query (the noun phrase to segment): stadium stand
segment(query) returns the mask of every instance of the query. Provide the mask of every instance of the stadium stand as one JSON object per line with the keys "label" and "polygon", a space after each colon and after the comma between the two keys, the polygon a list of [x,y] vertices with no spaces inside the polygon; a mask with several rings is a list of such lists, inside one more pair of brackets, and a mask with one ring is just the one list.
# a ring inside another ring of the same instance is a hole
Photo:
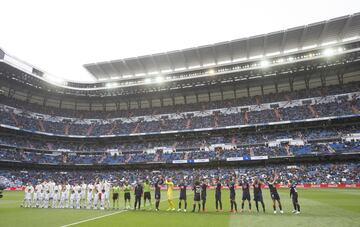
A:
{"label": "stadium stand", "polygon": [[[255,175],[264,174],[277,167],[285,179],[288,166],[294,164],[304,183],[341,182],[359,183],[358,175],[351,173],[359,171],[359,165],[355,162],[360,156],[360,64],[360,40],[353,37],[352,27],[339,27],[330,20],[319,24],[323,29],[309,25],[320,38],[314,48],[303,48],[315,40],[301,28],[249,38],[249,42],[242,40],[231,41],[229,45],[219,44],[148,56],[118,61],[88,64],[83,66],[99,80],[92,83],[80,83],[72,81],[55,81],[45,72],[25,63],[1,50],[0,63],[0,162],[1,174],[20,185],[27,176],[34,179],[55,178],[74,180],[80,176],[91,178],[98,174],[112,175],[115,168],[127,172],[134,179],[143,173],[133,169],[160,169],[166,175],[168,171],[179,177],[182,170],[168,170],[169,167],[184,168],[184,175],[190,176],[196,171],[205,174],[226,176],[231,171],[250,171]],[[331,45],[320,45],[335,37],[339,40]],[[66,177],[58,174],[59,169],[69,171]],[[35,171],[34,168],[44,168],[50,171]],[[269,54],[280,49],[278,54]],[[302,40],[296,39],[301,34]]]}

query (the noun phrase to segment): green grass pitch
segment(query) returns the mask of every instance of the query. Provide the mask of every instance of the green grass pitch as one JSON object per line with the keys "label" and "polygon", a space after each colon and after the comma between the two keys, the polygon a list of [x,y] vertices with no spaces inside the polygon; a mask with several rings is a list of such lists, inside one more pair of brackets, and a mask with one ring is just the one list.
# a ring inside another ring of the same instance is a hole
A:
{"label": "green grass pitch", "polygon": [[[298,226],[315,226],[319,227],[324,226],[352,226],[360,226],[360,189],[343,189],[329,188],[327,189],[298,189],[299,193],[299,199],[302,211],[300,215],[295,215],[291,213],[292,207],[288,189],[281,189],[279,190],[285,214],[273,214],[272,209],[272,204],[268,190],[264,189],[263,193],[265,205],[267,210],[265,214],[254,212],[255,206],[253,202],[253,212],[249,213],[246,208],[244,213],[233,214],[229,213],[229,195],[228,190],[224,189],[222,196],[224,212],[215,213],[214,190],[209,190],[208,194],[207,209],[207,213],[193,213],[189,212],[192,208],[192,194],[188,192],[188,212],[167,212],[167,201],[161,202],[160,207],[162,211],[158,212],[151,210],[147,207],[145,211],[126,211],[118,210],[112,211],[60,209],[49,209],[19,208],[23,198],[23,192],[4,192],[4,199],[0,199],[0,226],[13,227],[22,226],[20,227],[65,226],[92,226],[96,227],[105,226],[146,227],[156,226],[183,227],[189,226],[206,227],[241,226],[255,226],[259,227],[264,226],[289,226],[293,227]],[[241,191],[237,189],[237,200],[239,209],[241,205],[240,199]],[[120,204],[123,205],[123,197],[121,194],[120,199]],[[163,192],[162,199],[166,199],[165,191]],[[174,194],[175,196],[179,193],[175,190]],[[176,198],[175,203],[177,207],[178,200]]]}

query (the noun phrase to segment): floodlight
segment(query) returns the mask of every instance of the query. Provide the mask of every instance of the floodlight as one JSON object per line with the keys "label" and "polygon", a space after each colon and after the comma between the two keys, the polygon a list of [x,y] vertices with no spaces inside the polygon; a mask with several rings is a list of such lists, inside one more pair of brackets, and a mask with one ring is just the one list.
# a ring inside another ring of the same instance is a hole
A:
{"label": "floodlight", "polygon": [[208,74],[213,75],[215,74],[215,70],[214,69],[210,69],[208,72]]}
{"label": "floodlight", "polygon": [[354,36],[350,37],[342,39],[343,42],[346,42],[358,39],[360,37],[358,36]]}
{"label": "floodlight", "polygon": [[162,73],[168,73],[174,71],[171,69],[167,69],[165,70],[161,70]]}
{"label": "floodlight", "polygon": [[238,62],[247,60],[247,58],[245,57],[241,58],[236,58],[231,61],[233,62]]}
{"label": "floodlight", "polygon": [[106,83],[106,87],[108,88],[112,88],[117,86],[119,84],[115,82],[112,83]]}
{"label": "floodlight", "polygon": [[327,42],[321,44],[321,46],[327,46],[330,45],[335,44],[338,42],[335,40]]}
{"label": "floodlight", "polygon": [[270,56],[272,56],[279,55],[280,53],[278,50],[277,52],[268,53],[265,55],[269,57]]}
{"label": "floodlight", "polygon": [[156,82],[160,83],[164,81],[164,78],[160,76],[158,77],[156,77]]}
{"label": "floodlight", "polygon": [[160,73],[157,71],[151,71],[153,72],[149,72],[148,75],[155,75]]}
{"label": "floodlight", "polygon": [[279,63],[283,63],[285,61],[283,60],[285,59],[281,58],[276,61]]}
{"label": "floodlight", "polygon": [[175,68],[174,72],[175,71],[182,71],[187,69],[184,67],[180,67],[182,68]]}
{"label": "floodlight", "polygon": [[288,53],[295,52],[299,50],[298,48],[294,48],[292,49],[288,49],[283,51],[284,53]]}
{"label": "floodlight", "polygon": [[47,81],[53,84],[62,85],[66,85],[66,81],[62,78],[53,76],[54,75],[46,74],[44,76]]}
{"label": "floodlight", "polygon": [[264,68],[269,66],[270,64],[270,62],[266,60],[264,60],[260,62],[261,67],[265,67]]}
{"label": "floodlight", "polygon": [[213,66],[217,64],[214,63],[206,63],[208,64],[204,64],[203,67]]}
{"label": "floodlight", "polygon": [[323,56],[324,55],[329,57],[334,55],[335,54],[335,50],[331,48],[327,49],[326,48],[323,52]]}
{"label": "floodlight", "polygon": [[151,79],[149,78],[147,78],[143,81],[148,84],[149,83],[151,83]]}
{"label": "floodlight", "polygon": [[302,51],[303,50],[311,49],[317,47],[317,45],[315,44],[313,45],[311,45],[302,47]]}

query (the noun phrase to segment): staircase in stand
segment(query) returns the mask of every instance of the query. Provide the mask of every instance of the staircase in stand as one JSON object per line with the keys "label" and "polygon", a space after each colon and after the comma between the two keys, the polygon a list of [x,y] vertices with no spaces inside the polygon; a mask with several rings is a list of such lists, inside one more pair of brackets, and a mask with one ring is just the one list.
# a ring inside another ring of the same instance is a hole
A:
{"label": "staircase in stand", "polygon": [[244,113],[243,119],[245,124],[248,124],[249,122],[249,114],[246,110]]}
{"label": "staircase in stand", "polygon": [[277,121],[281,121],[282,119],[282,117],[280,113],[279,109],[275,108],[274,110],[273,108]]}
{"label": "staircase in stand", "polygon": [[308,105],[308,108],[314,118],[318,118],[319,116],[317,112],[313,106],[312,105]]}
{"label": "staircase in stand", "polygon": [[91,124],[88,129],[86,135],[89,136],[90,136],[95,126],[95,124]]}
{"label": "staircase in stand", "polygon": [[139,131],[140,126],[140,122],[138,122],[135,127],[133,131],[131,132],[134,133],[138,133]]}
{"label": "staircase in stand", "polygon": [[14,113],[11,113],[11,117],[17,127],[20,127],[19,121],[17,119]]}
{"label": "staircase in stand", "polygon": [[69,127],[70,127],[69,123],[66,123],[64,127],[64,133],[65,135],[69,135]]}
{"label": "staircase in stand", "polygon": [[112,135],[114,130],[117,128],[117,123],[115,120],[112,124],[112,126],[110,130],[108,131],[108,135]]}
{"label": "staircase in stand", "polygon": [[38,120],[38,124],[40,131],[45,132],[46,131],[43,123],[43,120],[39,119]]}
{"label": "staircase in stand", "polygon": [[186,129],[190,129],[191,127],[191,118],[188,118],[186,124]]}

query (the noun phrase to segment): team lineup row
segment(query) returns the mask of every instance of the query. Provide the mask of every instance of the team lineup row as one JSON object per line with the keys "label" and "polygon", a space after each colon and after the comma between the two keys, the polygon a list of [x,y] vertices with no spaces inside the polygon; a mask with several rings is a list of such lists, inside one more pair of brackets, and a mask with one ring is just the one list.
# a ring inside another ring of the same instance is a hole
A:
{"label": "team lineup row", "polygon": [[[170,177],[159,176],[156,180],[152,182],[147,178],[143,182],[139,180],[132,185],[124,181],[122,186],[105,180],[101,181],[98,179],[93,183],[85,183],[70,185],[69,183],[61,184],[57,184],[52,180],[39,183],[34,186],[29,182],[24,189],[25,195],[23,202],[21,206],[27,208],[68,208],[79,209],[83,208],[90,209],[111,209],[110,196],[112,194],[112,209],[119,209],[119,196],[122,191],[124,195],[124,205],[125,209],[131,209],[131,195],[133,192],[135,199],[133,210],[140,209],[142,197],[144,202],[143,207],[145,208],[148,204],[152,208],[151,192],[154,188],[155,202],[155,210],[159,212],[159,207],[161,196],[161,188],[166,185],[166,190],[168,206],[168,211],[175,211],[174,198],[174,186],[179,187],[179,204],[178,211],[187,211],[187,190],[190,188],[193,192],[193,207],[192,212],[199,211],[206,211],[207,190],[210,184],[209,179],[200,179],[198,176],[190,185],[185,179],[180,180],[179,184],[175,185]],[[273,212],[277,214],[277,207],[282,214],[283,212],[280,197],[276,187],[278,176],[260,180],[259,178],[255,177],[250,181],[244,178],[238,180],[235,175],[222,182],[218,178],[214,178],[215,192],[215,204],[217,212],[223,210],[221,193],[223,189],[229,189],[231,212],[238,212],[236,197],[236,189],[238,185],[242,190],[242,196],[241,211],[243,211],[245,203],[247,200],[249,211],[251,211],[251,202],[250,189],[253,188],[253,194],[257,212],[259,212],[259,203],[261,204],[263,213],[265,210],[265,206],[262,193],[262,189],[266,184],[269,189],[273,204]],[[295,181],[289,181],[290,195],[294,208],[293,213],[300,214],[300,207],[298,199],[297,185]]]}

